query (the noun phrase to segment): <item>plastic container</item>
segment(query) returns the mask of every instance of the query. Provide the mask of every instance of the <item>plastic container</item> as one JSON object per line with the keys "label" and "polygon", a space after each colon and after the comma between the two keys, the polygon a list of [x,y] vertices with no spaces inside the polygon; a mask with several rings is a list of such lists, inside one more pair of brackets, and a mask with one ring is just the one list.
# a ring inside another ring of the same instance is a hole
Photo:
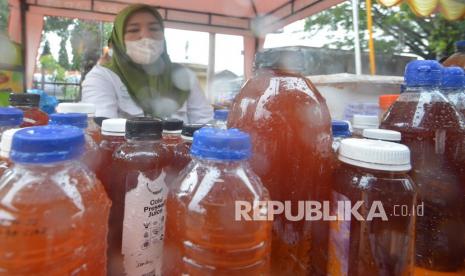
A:
{"label": "plastic container", "polygon": [[[341,165],[336,173],[335,182],[333,189],[330,215],[338,219],[331,221],[329,249],[328,275],[412,275],[414,260],[414,245],[415,221],[417,209],[416,202],[417,195],[415,186],[407,173],[411,170],[409,149],[403,145],[388,142],[349,138],[342,141],[339,151],[339,158]],[[359,202],[363,202],[355,214],[350,211]]]}
{"label": "plastic container", "polygon": [[455,43],[456,48],[456,52],[448,58],[443,62],[443,66],[449,67],[453,66],[457,66],[463,68],[465,68],[465,41],[459,41]]}
{"label": "plastic container", "polygon": [[50,115],[50,125],[54,125],[71,126],[77,127],[81,129],[85,132],[85,153],[82,157],[82,162],[88,166],[88,168],[95,172],[97,171],[100,165],[100,156],[98,144],[94,140],[89,134],[84,131],[88,128],[88,119],[86,113],[55,113]]}
{"label": "plastic container", "polygon": [[443,67],[442,70],[441,87],[441,91],[456,108],[464,117],[465,115],[465,74],[463,69],[459,67]]}
{"label": "plastic container", "polygon": [[[191,152],[193,160],[191,166],[180,177],[175,190],[170,191],[167,207],[168,212],[165,249],[164,254],[164,275],[270,275],[270,265],[271,221],[259,220],[236,219],[237,202],[247,203],[254,206],[260,201],[269,200],[269,195],[259,179],[250,168],[247,162],[251,153],[250,136],[236,129],[225,130],[214,128],[203,128],[195,132]],[[266,206],[263,214],[266,216]]]}
{"label": "plastic container", "polygon": [[402,143],[408,146],[411,151],[413,168],[410,175],[418,188],[419,202],[424,205],[424,215],[417,218],[416,233],[416,275],[427,275],[437,273],[452,273],[449,275],[464,275],[465,240],[464,203],[465,189],[463,178],[464,152],[464,123],[459,113],[440,91],[441,77],[441,65],[435,61],[412,61],[407,65],[405,73],[406,90],[393,105],[381,124],[381,128],[394,130],[402,133]]}
{"label": "plastic container", "polygon": [[166,215],[165,207],[168,191],[165,182],[165,173],[163,169],[167,164],[166,160],[167,152],[161,142],[163,129],[161,120],[148,118],[133,118],[126,121],[126,142],[115,150],[113,157],[115,170],[113,175],[114,181],[110,188],[110,197],[113,202],[110,217],[109,250],[109,275],[161,275],[165,221]]}
{"label": "plastic container", "polygon": [[17,129],[9,129],[3,132],[1,136],[0,147],[0,177],[2,176],[4,172],[12,166],[12,163],[10,157],[11,147],[14,134],[19,130],[21,129],[19,128],[15,128]]}
{"label": "plastic container", "polygon": [[333,142],[332,147],[335,153],[336,152],[337,152],[341,141],[346,138],[351,137],[351,134],[349,122],[340,120],[332,120],[332,126]]}
{"label": "plastic container", "polygon": [[108,194],[110,194],[110,187],[113,186],[115,170],[112,158],[114,151],[126,141],[125,137],[126,129],[126,119],[117,118],[119,119],[107,119],[102,121],[102,126],[101,130],[102,134],[102,140],[99,145],[100,157],[100,164],[99,168],[96,173],[98,178],[101,180]]}
{"label": "plastic container", "polygon": [[379,120],[382,121],[382,119],[384,116],[384,115],[389,109],[399,96],[399,94],[385,94],[387,95],[383,95],[379,96]]}
{"label": "plastic container", "polygon": [[378,116],[370,115],[365,115],[355,114],[353,118],[353,126],[352,124],[353,129],[353,133],[352,134],[354,138],[363,138],[363,130],[365,129],[369,129],[378,128],[379,126],[379,120]]}
{"label": "plastic container", "polygon": [[163,121],[163,141],[165,145],[173,146],[177,144],[182,142],[181,134],[183,126],[183,121],[178,119],[166,119],[164,120]]}
{"label": "plastic container", "polygon": [[[252,168],[259,176],[270,193],[271,199],[283,202],[288,201],[297,207],[299,201],[315,200],[320,201],[329,200],[330,188],[332,181],[332,170],[334,166],[334,154],[332,149],[331,118],[324,99],[315,87],[308,79],[297,73],[303,65],[302,51],[281,51],[271,59],[264,59],[261,53],[257,54],[256,62],[262,66],[256,69],[255,76],[247,82],[235,99],[228,118],[228,127],[241,129],[251,135],[254,154],[251,159]],[[325,275],[327,259],[328,223],[324,221],[290,221],[283,214],[274,217],[271,270],[278,275],[300,275],[304,274]]]}
{"label": "plastic container", "polygon": [[224,109],[218,109],[214,111],[214,117],[212,121],[207,124],[211,127],[214,127],[222,129],[227,129],[227,122],[229,111],[230,110]]}
{"label": "plastic container", "polygon": [[94,120],[95,117],[96,107],[94,104],[88,103],[60,103],[55,110],[59,113],[83,113],[87,114],[88,121],[86,131],[93,139],[98,145],[101,140],[101,132],[99,127]]}
{"label": "plastic container", "polygon": [[363,132],[363,138],[375,140],[378,140],[390,142],[395,142],[400,143],[401,141],[401,133],[397,131],[382,129],[364,129]]}
{"label": "plastic container", "polygon": [[74,274],[106,276],[106,243],[108,227],[107,222],[111,203],[99,181],[82,164],[79,160],[84,151],[85,140],[82,130],[74,127],[52,126],[24,128],[14,135],[11,153],[11,158],[14,163],[9,174],[3,176],[0,180],[0,242],[0,270],[6,275],[70,275]]}
{"label": "plastic container", "polygon": [[23,121],[20,127],[25,127],[36,126],[47,125],[49,120],[48,114],[44,112],[39,109],[40,95],[36,94],[16,93],[11,93],[9,99],[11,107],[12,106],[22,110],[24,112],[23,117]]}

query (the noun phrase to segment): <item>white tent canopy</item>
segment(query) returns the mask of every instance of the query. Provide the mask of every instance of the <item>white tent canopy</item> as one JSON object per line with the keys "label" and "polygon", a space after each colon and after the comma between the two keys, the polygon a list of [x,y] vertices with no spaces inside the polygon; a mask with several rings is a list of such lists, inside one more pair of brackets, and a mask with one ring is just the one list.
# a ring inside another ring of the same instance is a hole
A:
{"label": "white tent canopy", "polygon": [[345,0],[9,0],[10,6],[10,16],[9,29],[10,37],[15,41],[25,45],[26,71],[27,84],[31,85],[37,52],[42,34],[44,16],[57,16],[90,20],[113,21],[115,15],[129,4],[141,3],[156,6],[164,18],[166,27],[180,29],[213,33],[240,35],[244,37],[244,70],[247,77],[252,72],[252,64],[255,53],[263,45],[264,37],[267,33],[309,16],[344,1]]}

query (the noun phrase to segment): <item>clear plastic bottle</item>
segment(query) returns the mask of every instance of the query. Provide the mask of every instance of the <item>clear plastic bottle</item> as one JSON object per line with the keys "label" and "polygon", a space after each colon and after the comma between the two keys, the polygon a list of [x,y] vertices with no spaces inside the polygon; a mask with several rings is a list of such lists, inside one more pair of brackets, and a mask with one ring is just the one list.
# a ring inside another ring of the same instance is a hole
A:
{"label": "clear plastic bottle", "polygon": [[59,113],[83,113],[87,114],[88,121],[86,131],[93,139],[98,145],[101,140],[101,135],[100,128],[93,119],[95,118],[96,106],[91,103],[85,103],[79,102],[81,103],[59,103],[55,110]]}
{"label": "clear plastic bottle", "polygon": [[4,175],[0,180],[0,262],[0,275],[106,275],[106,243],[108,227],[107,222],[111,203],[99,181],[82,164],[79,160],[84,151],[85,140],[82,130],[74,127],[52,126],[24,128],[14,135],[11,153],[11,158],[14,163],[10,173]]}
{"label": "clear plastic bottle", "polygon": [[346,138],[351,137],[350,127],[349,122],[341,120],[332,120],[332,125],[333,143],[332,145],[334,152],[337,152],[340,144],[342,140]]}
{"label": "clear plastic bottle", "polygon": [[229,110],[225,109],[218,109],[214,111],[214,116],[213,120],[208,123],[209,126],[218,128],[223,129],[227,129],[227,123],[229,112]]}
{"label": "clear plastic bottle", "polygon": [[[304,52],[291,50],[278,52],[273,58],[268,58],[260,52],[255,59],[262,68],[256,68],[255,76],[246,83],[234,100],[228,119],[228,127],[238,128],[251,135],[254,155],[250,158],[252,167],[270,193],[271,199],[283,202],[288,201],[295,207],[299,201],[313,200],[322,202],[329,199],[335,158],[332,148],[331,121],[329,110],[324,99],[309,79],[298,73],[303,67]],[[327,258],[328,225],[327,221],[289,221],[284,214],[274,217],[271,265],[273,274],[280,275],[325,275]]]}
{"label": "clear plastic bottle", "polygon": [[17,128],[13,129],[9,129],[4,131],[1,136],[0,147],[0,177],[2,176],[5,171],[11,167],[12,163],[10,157],[11,147],[14,134],[19,130],[20,130],[20,128]]}
{"label": "clear plastic bottle", "polygon": [[83,163],[86,164],[91,171],[96,172],[100,165],[100,155],[98,145],[91,136],[87,133],[85,131],[88,126],[88,121],[87,114],[83,113],[55,113],[50,115],[50,125],[54,125],[71,126],[77,127],[81,129],[85,132],[85,142],[86,140],[85,149],[85,153],[82,158]]}
{"label": "clear plastic bottle", "polygon": [[464,124],[460,114],[440,91],[441,75],[441,65],[435,61],[412,61],[407,65],[405,74],[406,90],[393,105],[381,124],[381,128],[399,131],[402,135],[402,144],[407,145],[411,151],[413,168],[410,174],[418,189],[419,204],[424,204],[424,215],[417,218],[416,229],[416,266],[415,275],[437,275],[433,273],[450,273],[444,275],[464,275],[465,271],[464,259],[465,255],[465,228],[464,205],[465,187],[460,179],[460,168],[464,166],[457,158],[464,155],[462,145],[464,138]]}
{"label": "clear plastic bottle", "polygon": [[379,96],[379,111],[380,109],[379,116],[379,121],[381,122],[385,114],[396,100],[399,96],[399,94],[387,94]]}
{"label": "clear plastic bottle", "polygon": [[463,116],[465,116],[465,78],[464,69],[457,67],[443,67],[442,70],[441,87],[441,91]]}
{"label": "clear plastic bottle", "polygon": [[251,153],[250,136],[235,129],[224,130],[215,128],[203,128],[195,132],[191,152],[193,160],[187,169],[183,173],[174,189],[170,192],[167,205],[168,212],[164,261],[164,275],[269,275],[270,268],[271,221],[236,219],[236,201],[248,202],[252,205],[260,201],[269,200],[269,195],[259,179],[250,168],[247,161]]}
{"label": "clear plastic bottle", "polygon": [[378,140],[390,142],[395,142],[400,143],[401,141],[401,133],[397,131],[382,129],[364,129],[363,132],[363,138],[375,140]]}
{"label": "clear plastic bottle", "polygon": [[110,189],[110,197],[113,202],[110,217],[109,252],[108,266],[110,275],[161,275],[165,221],[166,215],[165,205],[168,192],[165,182],[165,173],[163,169],[167,164],[167,151],[161,142],[162,136],[162,121],[158,119],[144,118],[133,118],[126,121],[126,137],[127,141],[114,151],[113,158],[115,172],[113,176],[114,180]]}
{"label": "clear plastic bottle", "polygon": [[47,125],[49,121],[48,114],[44,112],[39,109],[40,95],[36,94],[18,93],[11,93],[9,99],[11,107],[12,106],[22,110],[24,112],[23,117],[23,121],[20,127],[25,127]]}
{"label": "clear plastic bottle", "polygon": [[182,142],[181,134],[183,126],[183,121],[178,119],[167,119],[163,120],[163,143],[168,146],[172,147]]}
{"label": "clear plastic bottle", "polygon": [[[417,194],[415,185],[407,173],[411,170],[409,149],[404,145],[381,141],[348,138],[342,141],[339,152],[339,158],[341,164],[336,174],[332,195],[330,216],[336,218],[330,222],[330,232],[328,274],[332,276],[347,275],[384,275],[388,276],[407,275],[412,275],[414,260],[416,201]],[[363,202],[355,214],[350,211],[359,202]]]}
{"label": "clear plastic bottle", "polygon": [[455,43],[456,47],[456,52],[448,58],[443,62],[443,65],[447,67],[456,66],[463,68],[465,68],[465,41],[459,41]]}
{"label": "clear plastic bottle", "polygon": [[104,186],[108,194],[111,194],[110,190],[115,180],[114,175],[116,173],[115,170],[112,157],[116,149],[124,143],[126,142],[125,136],[126,130],[126,119],[118,118],[116,119],[107,119],[102,121],[102,126],[101,130],[102,136],[102,140],[99,145],[100,157],[100,164],[99,168],[96,173],[98,178],[100,179]]}

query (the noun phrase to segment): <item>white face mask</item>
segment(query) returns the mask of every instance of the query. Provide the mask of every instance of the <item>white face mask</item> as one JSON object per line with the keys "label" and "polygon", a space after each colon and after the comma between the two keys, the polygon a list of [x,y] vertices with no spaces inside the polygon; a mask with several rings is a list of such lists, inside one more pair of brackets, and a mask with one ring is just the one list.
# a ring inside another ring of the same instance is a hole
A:
{"label": "white face mask", "polygon": [[113,56],[113,49],[110,48],[107,53],[108,53],[108,56],[111,57]]}
{"label": "white face mask", "polygon": [[162,54],[164,50],[164,40],[157,40],[148,38],[144,38],[136,41],[125,41],[126,49],[126,54],[130,57],[132,61],[138,64],[142,64],[144,65],[154,63]]}

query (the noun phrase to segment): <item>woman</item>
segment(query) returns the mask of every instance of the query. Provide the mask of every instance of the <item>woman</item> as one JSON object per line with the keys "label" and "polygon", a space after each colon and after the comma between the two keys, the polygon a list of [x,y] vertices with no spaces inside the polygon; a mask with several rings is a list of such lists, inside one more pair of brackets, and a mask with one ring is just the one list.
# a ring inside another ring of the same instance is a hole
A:
{"label": "woman", "polygon": [[121,117],[125,118],[136,116],[170,117],[177,118],[189,123],[205,123],[212,119],[212,108],[203,93],[196,77],[192,72],[180,65],[172,63],[167,53],[164,35],[163,19],[154,8],[144,5],[132,5],[121,11],[116,17],[112,33],[110,38],[113,50],[110,62],[100,65],[96,65],[87,75],[82,85],[82,101],[95,104],[97,108],[95,116],[112,118]]}

